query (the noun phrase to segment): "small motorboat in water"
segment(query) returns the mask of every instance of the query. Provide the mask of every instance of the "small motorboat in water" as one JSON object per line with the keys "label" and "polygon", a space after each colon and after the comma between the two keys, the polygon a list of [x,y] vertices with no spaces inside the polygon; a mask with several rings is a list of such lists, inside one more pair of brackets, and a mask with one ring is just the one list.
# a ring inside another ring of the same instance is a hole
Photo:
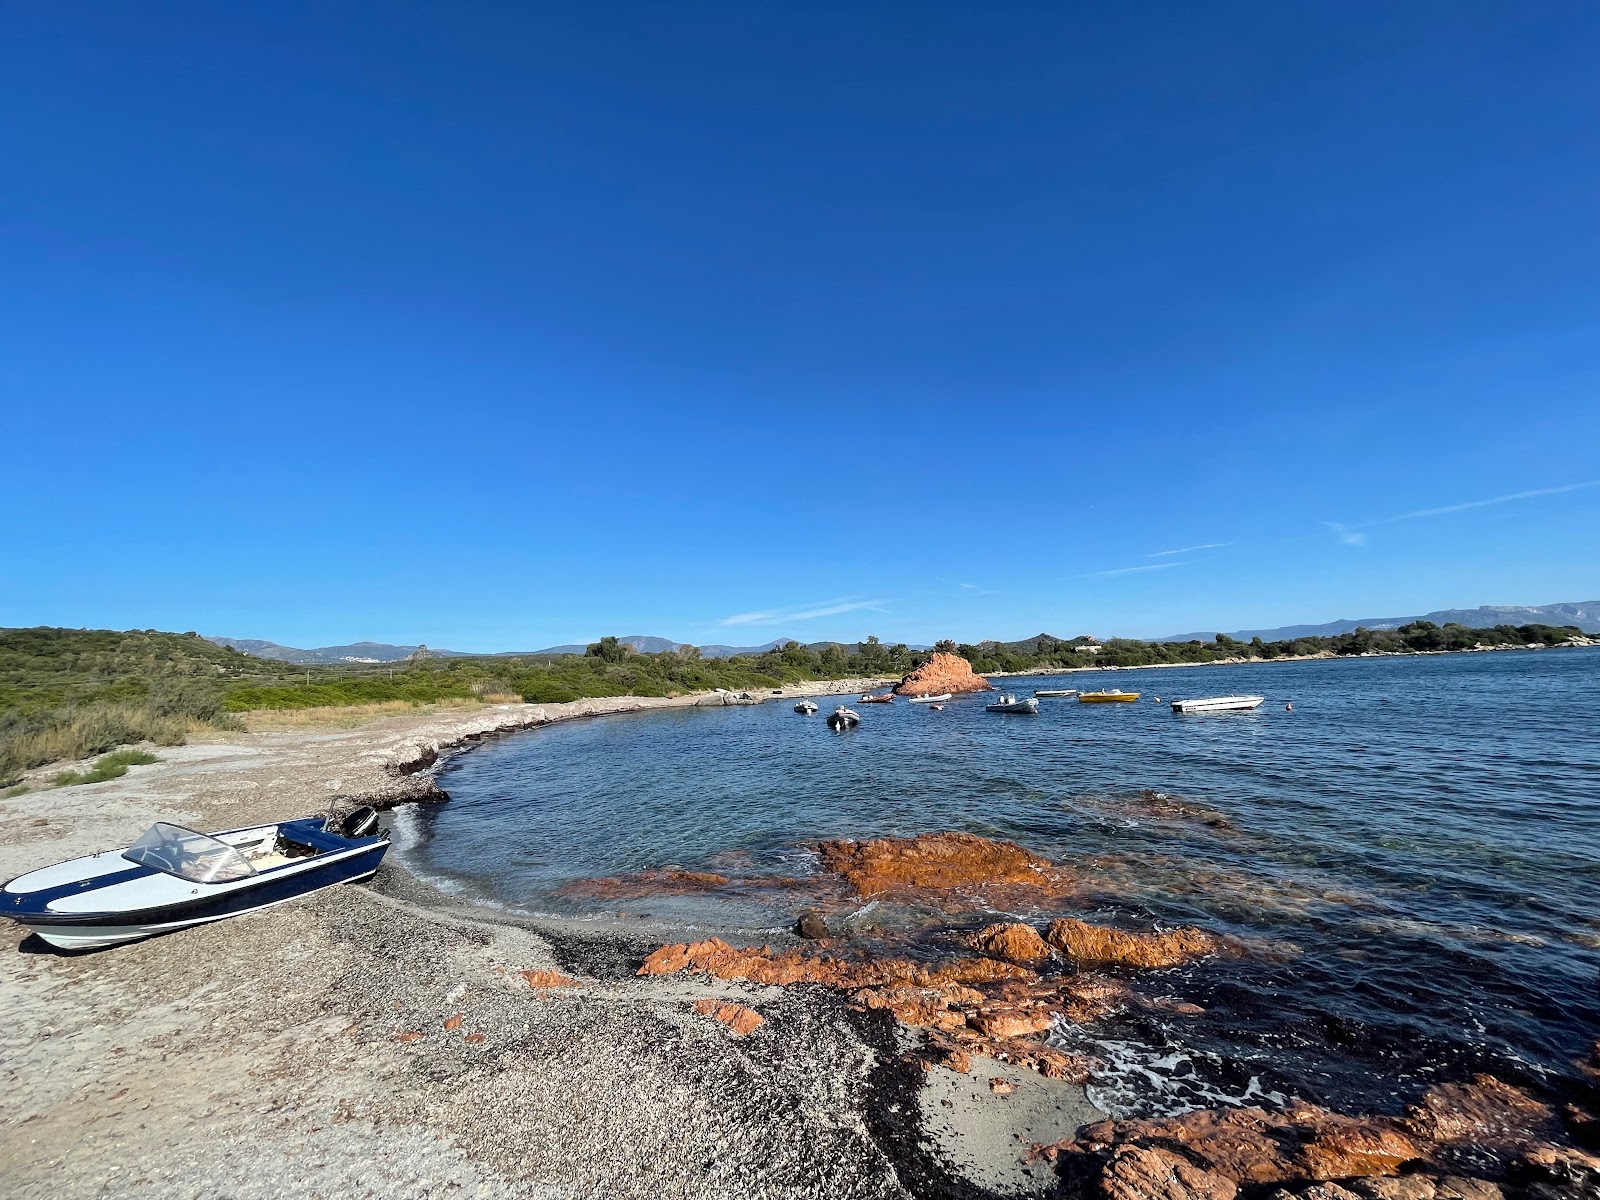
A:
{"label": "small motorboat in water", "polygon": [[1076,689],[1038,689],[1033,693],[1037,697],[1051,698],[1060,697],[1066,697],[1078,694]]}
{"label": "small motorboat in water", "polygon": [[1036,715],[1039,711],[1039,703],[1036,697],[1019,698],[1011,694],[1005,694],[998,697],[996,701],[986,705],[985,710],[989,712],[1004,713],[1029,714]]}
{"label": "small motorboat in water", "polygon": [[34,931],[46,942],[64,949],[98,948],[211,922],[281,903],[327,886],[371,878],[390,843],[373,808],[363,806],[341,817],[314,816],[277,824],[207,834],[159,821],[127,849],[107,851],[25,873],[0,886],[0,915]]}
{"label": "small motorboat in water", "polygon": [[1199,713],[1254,710],[1264,702],[1264,697],[1255,695],[1232,695],[1226,696],[1194,699],[1172,702],[1171,706],[1173,713]]}
{"label": "small motorboat in water", "polygon": [[794,706],[794,712],[809,715],[814,714],[819,710],[819,706],[813,701],[807,699],[801,701]]}
{"label": "small motorboat in water", "polygon": [[858,703],[865,704],[890,704],[894,702],[895,697],[892,692],[887,692],[882,694],[867,694],[859,697]]}
{"label": "small motorboat in water", "polygon": [[1107,689],[1099,691],[1082,692],[1077,696],[1080,703],[1115,703],[1120,702],[1127,703],[1136,702],[1140,697],[1140,693],[1134,692],[1124,692],[1118,689]]}
{"label": "small motorboat in water", "polygon": [[828,716],[826,720],[829,727],[836,732],[855,727],[860,723],[860,715],[851,709],[841,706]]}
{"label": "small motorboat in water", "polygon": [[908,697],[908,702],[914,704],[937,704],[952,700],[952,694],[946,693],[938,695]]}

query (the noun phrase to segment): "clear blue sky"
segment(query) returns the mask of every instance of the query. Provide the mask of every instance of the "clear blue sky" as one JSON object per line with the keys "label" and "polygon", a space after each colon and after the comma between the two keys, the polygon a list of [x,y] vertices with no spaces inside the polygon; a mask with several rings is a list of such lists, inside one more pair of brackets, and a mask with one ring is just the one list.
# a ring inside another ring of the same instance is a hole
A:
{"label": "clear blue sky", "polygon": [[1599,488],[1600,432],[1600,6],[1591,3],[927,4],[80,4],[7,4],[0,60],[0,401],[4,401],[0,623],[196,629],[308,646],[365,638],[488,651],[640,631],[703,643],[878,635],[888,640],[1175,632],[1600,596]]}

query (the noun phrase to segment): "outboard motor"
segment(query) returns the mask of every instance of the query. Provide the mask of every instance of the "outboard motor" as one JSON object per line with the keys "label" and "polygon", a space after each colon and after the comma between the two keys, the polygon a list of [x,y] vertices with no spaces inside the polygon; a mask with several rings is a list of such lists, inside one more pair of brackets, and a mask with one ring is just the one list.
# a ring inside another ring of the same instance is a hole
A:
{"label": "outboard motor", "polygon": [[337,834],[345,838],[356,839],[372,836],[380,830],[380,823],[377,811],[370,806],[361,806],[340,817],[330,817],[324,827],[325,831]]}

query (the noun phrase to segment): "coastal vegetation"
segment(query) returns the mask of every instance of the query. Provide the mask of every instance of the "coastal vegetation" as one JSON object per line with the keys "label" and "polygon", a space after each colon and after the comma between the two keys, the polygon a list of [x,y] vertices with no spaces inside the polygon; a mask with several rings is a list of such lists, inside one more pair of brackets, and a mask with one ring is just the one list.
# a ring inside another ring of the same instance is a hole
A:
{"label": "coastal vegetation", "polygon": [[[793,642],[756,655],[706,659],[692,645],[658,653],[641,653],[614,637],[601,638],[582,654],[441,658],[418,654],[406,663],[298,665],[263,659],[212,643],[194,633],[36,628],[0,630],[0,788],[44,763],[78,760],[140,742],[174,746],[199,729],[241,729],[240,714],[255,711],[519,701],[550,703],[620,695],[667,696],[721,688],[736,691],[842,678],[904,676],[933,654],[870,637],[858,644]],[[1219,633],[1210,641],[1148,642],[1131,639],[1058,638],[1047,634],[1013,642],[940,643],[932,649],[961,655],[980,673],[1168,665],[1296,657],[1451,651],[1526,645],[1552,646],[1584,635],[1575,627],[1506,624],[1483,630],[1418,621],[1394,630],[1358,630],[1336,636],[1249,643]]]}

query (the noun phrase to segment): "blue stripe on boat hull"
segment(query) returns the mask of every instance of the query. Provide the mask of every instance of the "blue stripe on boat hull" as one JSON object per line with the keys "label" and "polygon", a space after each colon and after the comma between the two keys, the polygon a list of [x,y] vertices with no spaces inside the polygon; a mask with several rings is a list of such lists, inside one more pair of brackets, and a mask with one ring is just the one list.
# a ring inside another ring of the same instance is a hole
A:
{"label": "blue stripe on boat hull", "polygon": [[74,913],[31,911],[0,912],[4,916],[42,932],[52,927],[97,928],[192,924],[229,917],[328,887],[374,874],[390,843],[385,837],[362,852],[281,876],[274,872],[261,876],[258,883],[213,895],[202,895],[174,904],[129,911]]}

